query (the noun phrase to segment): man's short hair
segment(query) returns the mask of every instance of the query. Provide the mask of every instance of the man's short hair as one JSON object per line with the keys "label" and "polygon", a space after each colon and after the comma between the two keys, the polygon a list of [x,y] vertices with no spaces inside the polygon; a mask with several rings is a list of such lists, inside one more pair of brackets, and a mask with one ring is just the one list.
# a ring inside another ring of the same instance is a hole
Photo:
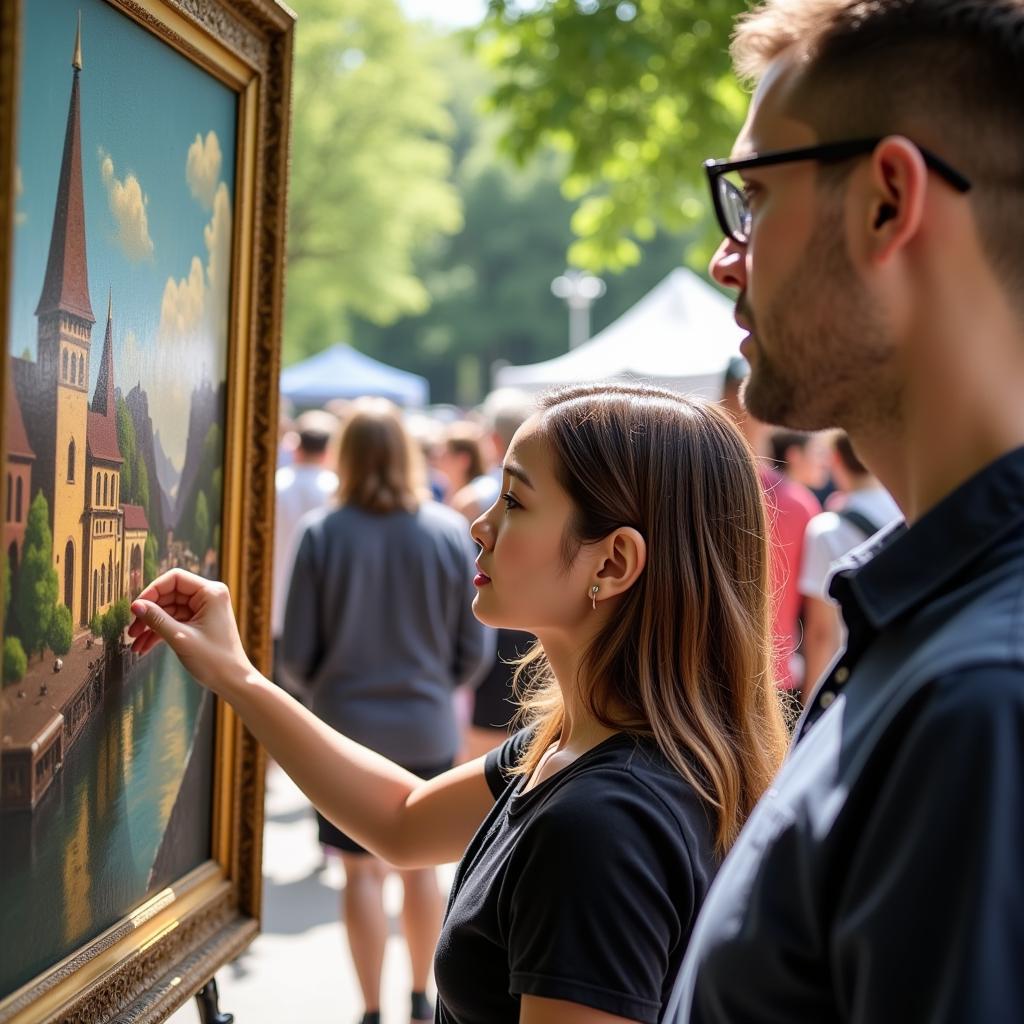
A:
{"label": "man's short hair", "polygon": [[538,409],[535,397],[517,389],[511,388],[502,388],[488,394],[480,409],[488,429],[499,437],[506,449],[509,445],[516,431]]}
{"label": "man's short hair", "polygon": [[833,443],[836,454],[847,471],[854,476],[866,476],[870,472],[857,455],[847,434],[843,431],[837,431],[833,439]]}
{"label": "man's short hair", "polygon": [[770,438],[771,458],[780,470],[785,470],[788,463],[787,455],[791,448],[796,447],[803,451],[806,447],[811,435],[805,432],[778,429],[771,433]]}
{"label": "man's short hair", "polygon": [[320,410],[313,410],[301,414],[296,421],[295,425],[299,438],[299,449],[306,454],[313,456],[324,454],[338,426],[338,419],[330,413]]}
{"label": "man's short hair", "polygon": [[775,58],[788,54],[802,70],[789,112],[815,129],[822,142],[899,133],[934,151],[973,183],[970,195],[983,245],[995,270],[1024,303],[1024,251],[1019,242],[1024,223],[1024,0],[764,0],[739,21],[731,50],[738,73],[756,81]]}

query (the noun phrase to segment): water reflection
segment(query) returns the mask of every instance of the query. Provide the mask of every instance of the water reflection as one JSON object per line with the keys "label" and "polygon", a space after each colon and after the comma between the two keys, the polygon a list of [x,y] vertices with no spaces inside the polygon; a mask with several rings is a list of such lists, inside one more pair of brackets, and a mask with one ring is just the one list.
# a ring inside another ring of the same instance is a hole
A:
{"label": "water reflection", "polygon": [[[201,689],[186,676],[177,660],[162,647],[151,653],[124,684],[114,684],[65,760],[64,767],[33,812],[6,812],[0,818],[0,998],[95,936],[143,902],[150,893],[149,879],[194,747],[206,761],[212,741],[212,715],[200,713],[205,698]],[[184,837],[174,837],[179,860],[185,850],[186,869],[208,856],[209,828],[208,815]],[[203,806],[203,799],[192,793],[189,804]]]}

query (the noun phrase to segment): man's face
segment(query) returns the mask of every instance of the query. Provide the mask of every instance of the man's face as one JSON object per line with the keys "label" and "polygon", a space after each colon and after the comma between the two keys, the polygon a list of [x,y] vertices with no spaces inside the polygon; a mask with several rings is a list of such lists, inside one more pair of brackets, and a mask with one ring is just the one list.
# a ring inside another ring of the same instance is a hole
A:
{"label": "man's face", "polygon": [[[743,246],[727,238],[712,259],[711,272],[718,282],[738,291],[737,320],[750,332],[740,349],[752,366],[743,397],[750,414],[767,422],[803,430],[816,430],[838,425],[850,427],[864,407],[865,388],[870,388],[880,365],[892,358],[869,296],[848,255],[843,182],[821,182],[816,163],[804,161],[750,170],[743,177],[753,216],[750,240]],[[753,99],[748,118],[734,149],[735,157],[812,145],[820,140],[810,126],[786,113],[798,72],[780,58],[763,79]]]}

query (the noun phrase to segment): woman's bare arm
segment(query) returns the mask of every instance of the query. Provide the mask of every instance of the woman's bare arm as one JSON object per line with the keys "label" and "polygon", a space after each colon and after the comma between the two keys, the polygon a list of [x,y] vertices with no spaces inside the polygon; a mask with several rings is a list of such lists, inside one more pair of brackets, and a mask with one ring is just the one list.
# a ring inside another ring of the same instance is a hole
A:
{"label": "woman's bare arm", "polygon": [[519,1024],[632,1024],[631,1020],[575,1003],[535,996],[524,995],[521,1000]]}
{"label": "woman's bare arm", "polygon": [[187,670],[200,682],[229,702],[258,740],[326,817],[366,848],[398,867],[417,867],[457,860],[493,803],[480,758],[426,782],[378,754],[339,734],[254,669],[241,646],[226,586],[175,569],[151,583],[131,606],[137,618],[128,629],[136,652],[146,653],[162,640],[174,650]]}

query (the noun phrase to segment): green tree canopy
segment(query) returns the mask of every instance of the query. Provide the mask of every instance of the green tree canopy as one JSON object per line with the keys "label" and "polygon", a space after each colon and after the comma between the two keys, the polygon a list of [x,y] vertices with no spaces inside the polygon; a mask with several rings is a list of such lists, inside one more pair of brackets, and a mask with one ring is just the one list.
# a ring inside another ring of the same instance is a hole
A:
{"label": "green tree canopy", "polygon": [[[483,114],[481,106],[492,85],[492,74],[462,46],[451,45],[445,68],[454,86],[450,104],[457,131],[452,142],[457,161],[452,178],[464,200],[465,226],[453,236],[440,239],[420,253],[418,267],[434,299],[429,311],[382,327],[357,321],[353,332],[356,345],[379,358],[429,377],[433,400],[473,404],[490,388],[490,369],[497,360],[526,364],[565,353],[568,341],[566,304],[551,294],[550,282],[566,268],[566,251],[573,239],[570,223],[574,206],[560,191],[568,158],[550,147],[542,148],[518,169],[496,149],[502,118]],[[642,265],[606,277],[607,293],[592,309],[592,325],[595,332],[620,315],[682,261],[685,238],[662,233],[644,244]]]}
{"label": "green tree canopy", "polygon": [[200,491],[196,501],[193,533],[192,534],[196,548],[195,553],[201,560],[209,547],[210,533],[210,519],[207,500],[205,492]]}
{"label": "green tree canopy", "polygon": [[47,636],[47,645],[56,656],[63,657],[70,650],[73,637],[73,625],[71,612],[65,605],[61,604],[54,607]]}
{"label": "green tree canopy", "polygon": [[448,179],[451,152],[444,140],[453,127],[444,104],[447,82],[429,57],[430,39],[403,18],[395,0],[295,0],[299,20],[296,35],[285,345],[285,362],[292,362],[344,337],[348,315],[357,314],[375,322],[387,322],[400,315],[425,310],[430,298],[412,263],[417,248],[437,234],[457,230],[461,221],[458,197]]}
{"label": "green tree canopy", "polygon": [[144,550],[143,563],[143,584],[147,585],[155,579],[158,573],[158,561],[156,539],[152,534],[147,534]]}
{"label": "green tree canopy", "polygon": [[9,636],[4,639],[3,654],[3,680],[5,685],[17,683],[23,678],[27,670],[27,659],[20,640],[16,637]]}
{"label": "green tree canopy", "polygon": [[30,506],[24,539],[22,564],[18,572],[16,610],[17,632],[28,654],[41,653],[48,640],[50,624],[59,591],[59,581],[52,564],[52,537],[50,529],[48,504],[41,491],[37,493]]}
{"label": "green tree canopy", "polygon": [[548,144],[567,153],[566,194],[578,204],[572,224],[577,240],[569,253],[572,263],[589,268],[618,270],[638,262],[643,241],[652,238],[658,226],[673,232],[702,230],[703,242],[692,255],[698,263],[706,258],[717,235],[711,221],[701,164],[706,157],[727,155],[746,109],[746,97],[732,74],[727,47],[735,16],[748,7],[743,0],[551,0],[523,6],[512,0],[489,0],[489,15],[478,34],[479,45],[499,77],[490,104],[508,118],[502,147],[521,163]]}
{"label": "green tree canopy", "polygon": [[121,598],[113,604],[101,618],[101,629],[104,645],[113,650],[121,634],[131,620],[130,607],[128,598]]}
{"label": "green tree canopy", "polygon": [[153,522],[153,511],[150,504],[150,487],[147,467],[137,439],[137,435],[131,413],[123,397],[119,397],[116,406],[116,420],[119,444],[123,459],[121,471],[121,501],[125,503],[138,504],[144,508],[151,522]]}

